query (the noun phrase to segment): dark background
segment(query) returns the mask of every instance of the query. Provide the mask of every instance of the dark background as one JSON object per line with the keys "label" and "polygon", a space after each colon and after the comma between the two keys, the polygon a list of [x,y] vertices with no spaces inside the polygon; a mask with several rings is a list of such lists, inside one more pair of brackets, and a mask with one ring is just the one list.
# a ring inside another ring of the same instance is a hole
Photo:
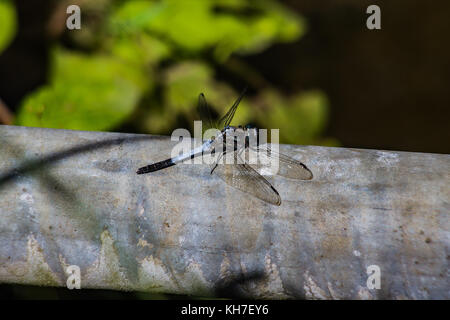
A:
{"label": "dark background", "polygon": [[[331,118],[328,130],[329,135],[338,138],[345,147],[350,147],[444,153],[450,153],[450,63],[450,44],[446,39],[450,34],[450,2],[436,1],[432,3],[411,0],[383,1],[339,0],[325,1],[299,1],[291,0],[286,2],[305,16],[310,24],[309,32],[297,43],[270,49],[253,60],[258,67],[288,90],[296,90],[300,88],[319,87],[326,92],[331,102]],[[378,3],[382,13],[382,29],[373,31],[361,27],[366,20],[365,7]]]}
{"label": "dark background", "polygon": [[[287,5],[300,13],[308,22],[308,31],[299,41],[289,44],[276,44],[260,54],[249,57],[246,61],[285,93],[312,88],[320,88],[326,93],[330,101],[331,116],[326,134],[338,139],[344,147],[367,148],[424,152],[450,153],[450,131],[448,127],[450,116],[450,96],[448,86],[450,82],[449,45],[450,26],[449,21],[450,5],[449,1],[435,1],[431,3],[412,0],[381,1],[340,0],[316,1],[312,0],[283,0]],[[45,82],[49,60],[48,52],[51,41],[45,27],[56,1],[31,1],[21,0],[16,2],[19,21],[19,31],[13,43],[0,57],[0,96],[11,109],[15,110],[24,95]],[[365,11],[369,4],[379,4],[382,12],[382,30],[368,30],[365,26],[367,15]]]}

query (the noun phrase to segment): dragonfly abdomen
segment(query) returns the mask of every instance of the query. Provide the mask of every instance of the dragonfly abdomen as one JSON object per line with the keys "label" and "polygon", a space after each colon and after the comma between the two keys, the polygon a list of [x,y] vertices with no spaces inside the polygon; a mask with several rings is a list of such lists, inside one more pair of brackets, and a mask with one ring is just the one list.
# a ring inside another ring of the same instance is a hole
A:
{"label": "dragonfly abdomen", "polygon": [[137,174],[143,174],[152,172],[167,168],[176,164],[172,159],[169,159],[162,161],[142,167],[137,170]]}

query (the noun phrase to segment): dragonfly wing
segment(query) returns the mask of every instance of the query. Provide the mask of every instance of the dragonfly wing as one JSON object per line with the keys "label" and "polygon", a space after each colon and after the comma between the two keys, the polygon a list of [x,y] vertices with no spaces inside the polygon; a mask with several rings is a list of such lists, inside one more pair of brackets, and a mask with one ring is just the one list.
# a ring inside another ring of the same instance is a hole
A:
{"label": "dragonfly wing", "polygon": [[260,172],[270,172],[271,167],[275,167],[271,164],[278,162],[278,170],[275,174],[289,178],[293,179],[306,180],[311,180],[313,177],[311,170],[303,163],[295,159],[281,153],[273,151],[269,146],[265,145],[261,145],[256,148],[251,148],[251,151],[256,152],[258,158],[258,162],[257,166]]}
{"label": "dragonfly wing", "polygon": [[233,118],[237,108],[240,102],[244,96],[246,92],[246,87],[242,92],[238,98],[226,114],[219,120],[218,124],[218,128],[224,128],[230,125],[231,122]]}
{"label": "dragonfly wing", "polygon": [[[218,176],[229,185],[237,189],[252,195],[266,202],[279,206],[281,203],[281,199],[279,194],[273,186],[262,176],[247,164],[243,163],[239,164],[217,164],[212,172]],[[235,151],[236,159],[239,157]]]}
{"label": "dragonfly wing", "polygon": [[203,93],[200,93],[199,95],[197,109],[197,113],[199,114],[201,119],[203,123],[202,124],[203,132],[209,129],[217,128],[216,127],[216,125],[213,119],[213,113],[210,107],[207,102],[205,97]]}

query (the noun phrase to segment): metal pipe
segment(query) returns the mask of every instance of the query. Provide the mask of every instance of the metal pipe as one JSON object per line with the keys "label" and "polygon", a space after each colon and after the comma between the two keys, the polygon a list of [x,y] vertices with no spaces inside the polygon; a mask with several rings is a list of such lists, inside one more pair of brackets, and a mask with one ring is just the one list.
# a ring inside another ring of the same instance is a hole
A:
{"label": "metal pipe", "polygon": [[79,266],[81,288],[101,288],[209,296],[234,296],[258,298],[339,299],[449,299],[449,263],[450,155],[303,146],[281,145],[280,151],[302,161],[312,170],[315,179],[305,182],[275,176],[272,181],[282,197],[281,207],[273,206],[230,187],[210,173],[209,166],[180,164],[148,175],[136,175],[136,169],[167,156],[163,151],[169,147],[168,137],[99,132],[87,132],[7,126],[0,126],[0,281],[6,283],[36,284],[46,286],[67,286],[69,266]]}

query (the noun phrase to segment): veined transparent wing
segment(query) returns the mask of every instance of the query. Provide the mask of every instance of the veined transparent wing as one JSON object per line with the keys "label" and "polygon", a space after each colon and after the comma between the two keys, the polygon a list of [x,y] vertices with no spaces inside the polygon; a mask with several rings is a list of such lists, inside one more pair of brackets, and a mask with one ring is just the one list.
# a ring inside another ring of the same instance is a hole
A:
{"label": "veined transparent wing", "polygon": [[213,116],[213,112],[207,102],[205,97],[203,93],[200,93],[198,100],[197,111],[202,121],[202,124],[203,134],[206,130],[211,129],[216,129],[220,130],[221,128],[218,127],[218,123],[214,120]]}
{"label": "veined transparent wing", "polygon": [[198,102],[197,111],[203,121],[203,127],[205,132],[208,129],[216,129],[221,130],[226,127],[229,126],[233,118],[239,104],[246,92],[246,87],[242,92],[238,98],[223,117],[216,121],[213,116],[214,113],[211,108],[208,104],[205,97],[203,93],[199,94]]}
{"label": "veined transparent wing", "polygon": [[245,88],[244,88],[237,100],[236,100],[232,106],[224,116],[218,121],[218,125],[220,129],[222,129],[230,125],[238,106],[245,94],[247,89]]}
{"label": "veined transparent wing", "polygon": [[269,203],[280,206],[281,202],[281,199],[279,194],[275,188],[262,176],[247,164],[243,163],[243,159],[240,159],[241,165],[237,161],[239,156],[238,152],[234,152],[235,160],[235,164],[217,164],[213,166],[212,173],[216,174],[220,178],[229,185],[237,189],[247,193]]}
{"label": "veined transparent wing", "polygon": [[257,163],[252,165],[258,172],[264,175],[267,174],[275,174],[293,179],[306,180],[311,180],[313,177],[311,170],[303,163],[295,159],[281,153],[274,151],[269,145],[265,144],[253,148],[249,147],[249,152],[254,152],[258,161]]}

